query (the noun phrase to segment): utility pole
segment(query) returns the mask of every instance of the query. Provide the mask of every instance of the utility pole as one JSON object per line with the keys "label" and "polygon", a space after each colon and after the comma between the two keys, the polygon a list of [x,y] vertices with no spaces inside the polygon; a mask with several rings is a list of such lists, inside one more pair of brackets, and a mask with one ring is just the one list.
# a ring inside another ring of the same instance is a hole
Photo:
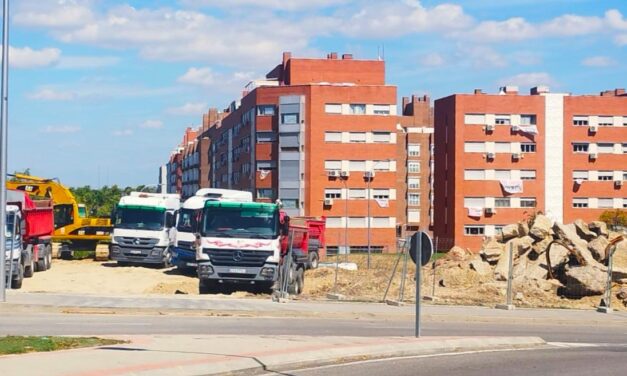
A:
{"label": "utility pole", "polygon": [[6,184],[7,171],[8,123],[8,69],[9,63],[8,59],[9,53],[9,39],[8,35],[9,29],[9,0],[3,0],[3,12],[2,55],[0,105],[0,302],[6,302],[6,238],[5,234],[6,224],[6,203],[7,199]]}

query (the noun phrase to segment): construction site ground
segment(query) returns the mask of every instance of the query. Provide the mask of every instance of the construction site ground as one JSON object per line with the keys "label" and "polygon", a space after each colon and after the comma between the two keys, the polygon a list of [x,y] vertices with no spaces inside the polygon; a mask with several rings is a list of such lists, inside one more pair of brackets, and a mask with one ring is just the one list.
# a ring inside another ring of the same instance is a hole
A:
{"label": "construction site ground", "polygon": [[[55,259],[49,271],[38,273],[25,281],[21,291],[28,292],[127,295],[147,295],[198,294],[198,279],[192,274],[181,273],[177,268],[164,269],[148,266],[119,266],[114,262],[99,262],[91,260],[65,260]],[[367,270],[366,255],[339,256],[339,262],[349,261],[358,265],[358,271],[338,269],[337,284],[335,284],[335,267],[323,267],[306,271],[305,290],[297,299],[326,299],[329,293],[342,294],[347,300],[366,301],[382,301],[385,292],[397,259],[397,255],[386,255],[374,254],[371,259],[371,268]],[[435,304],[480,305],[492,306],[506,302],[506,282],[496,282],[490,276],[482,276],[472,270],[464,268],[433,268],[431,264],[423,269],[423,296],[436,297]],[[538,289],[531,286],[514,284],[514,305],[522,307],[570,308],[591,309],[598,306],[601,296],[592,296],[579,299],[567,299]],[[223,297],[268,299],[269,295],[250,288],[233,288],[223,291]],[[415,300],[414,266],[410,259],[407,264],[407,274],[403,298],[406,303]],[[395,276],[392,280],[387,298],[393,301],[399,298],[403,261],[401,258]],[[617,254],[613,264],[619,267],[627,267],[627,254]],[[614,297],[612,304],[613,309],[627,310],[623,303]],[[332,262],[337,259],[333,256],[325,261]]]}

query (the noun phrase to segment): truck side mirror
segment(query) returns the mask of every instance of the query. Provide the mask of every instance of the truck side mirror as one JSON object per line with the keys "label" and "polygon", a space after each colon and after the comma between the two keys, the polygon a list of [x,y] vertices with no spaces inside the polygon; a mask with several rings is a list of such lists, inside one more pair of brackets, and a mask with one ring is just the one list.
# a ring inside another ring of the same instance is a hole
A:
{"label": "truck side mirror", "polygon": [[166,227],[170,228],[175,226],[175,217],[173,213],[169,212],[167,212],[166,215]]}
{"label": "truck side mirror", "polygon": [[284,235],[288,235],[289,231],[289,229],[290,217],[287,215],[285,215],[281,223],[281,234]]}
{"label": "truck side mirror", "polygon": [[22,237],[26,235],[26,221],[23,219],[21,219],[20,224],[20,236]]}

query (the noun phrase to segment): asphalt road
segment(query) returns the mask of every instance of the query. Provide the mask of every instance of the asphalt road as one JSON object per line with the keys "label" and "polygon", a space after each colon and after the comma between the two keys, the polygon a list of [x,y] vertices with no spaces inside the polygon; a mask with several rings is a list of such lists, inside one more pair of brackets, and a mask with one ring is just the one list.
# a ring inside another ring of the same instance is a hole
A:
{"label": "asphalt road", "polygon": [[[68,314],[50,313],[14,314],[5,312],[0,318],[0,335],[95,335],[118,334],[233,334],[278,335],[326,335],[349,336],[413,336],[413,320],[353,319],[342,319],[231,317],[157,316],[123,315]],[[445,320],[441,321],[424,321],[421,334],[428,336],[538,336],[548,341],[623,344],[627,344],[627,327],[624,322],[604,324],[597,322],[589,325],[577,324],[545,324],[529,322],[523,323],[503,319],[498,321],[486,322],[458,321]]]}
{"label": "asphalt road", "polygon": [[[279,374],[283,375],[306,376],[324,376],[328,375],[347,376],[380,375],[413,376],[417,375],[478,376],[500,375],[515,376],[547,376],[551,375],[586,376],[595,375],[612,376],[625,375],[627,367],[627,347],[622,346],[600,347],[562,348],[473,353],[463,354],[431,356],[402,359],[388,359],[380,361],[372,361],[325,367],[316,369],[285,372]],[[269,373],[274,376],[279,373]]]}

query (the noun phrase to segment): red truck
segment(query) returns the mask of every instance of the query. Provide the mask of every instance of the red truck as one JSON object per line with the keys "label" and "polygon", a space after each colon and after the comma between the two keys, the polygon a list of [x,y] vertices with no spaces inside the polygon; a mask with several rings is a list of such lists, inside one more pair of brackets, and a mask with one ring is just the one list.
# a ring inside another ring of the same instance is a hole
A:
{"label": "red truck", "polygon": [[54,212],[51,200],[32,200],[25,191],[7,190],[7,231],[13,237],[8,239],[14,245],[14,249],[18,247],[22,250],[18,263],[15,256],[11,257],[13,265],[6,269],[13,269],[13,281],[21,283],[21,277],[31,277],[35,271],[43,271],[49,269],[51,265],[51,245],[54,228]]}

